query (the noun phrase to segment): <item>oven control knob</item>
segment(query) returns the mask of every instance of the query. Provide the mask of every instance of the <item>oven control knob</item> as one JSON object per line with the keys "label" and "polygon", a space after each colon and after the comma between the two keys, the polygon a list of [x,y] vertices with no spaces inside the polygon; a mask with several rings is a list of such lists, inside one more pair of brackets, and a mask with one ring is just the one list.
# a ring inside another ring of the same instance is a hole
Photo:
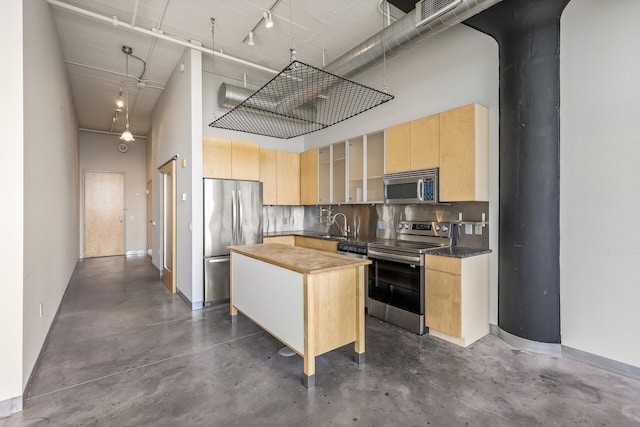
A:
{"label": "oven control knob", "polygon": [[400,223],[398,227],[399,230],[402,230],[404,226],[404,224]]}
{"label": "oven control knob", "polygon": [[448,227],[445,225],[444,224],[441,228],[442,232],[446,232],[448,231]]}
{"label": "oven control knob", "polygon": [[435,225],[435,231],[440,231],[440,225]]}

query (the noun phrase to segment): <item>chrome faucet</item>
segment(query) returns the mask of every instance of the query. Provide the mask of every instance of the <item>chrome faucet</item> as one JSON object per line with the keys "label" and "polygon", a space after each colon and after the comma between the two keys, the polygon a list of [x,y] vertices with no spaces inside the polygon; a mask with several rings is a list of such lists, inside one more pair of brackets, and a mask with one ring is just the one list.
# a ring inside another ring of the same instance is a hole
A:
{"label": "chrome faucet", "polygon": [[[336,224],[339,228],[343,236],[343,237],[347,237],[350,230],[349,227],[347,218],[345,214],[341,212],[334,214],[331,220],[331,224]],[[341,227],[338,222],[337,224],[336,217],[341,216],[342,216],[344,222],[343,227]]]}

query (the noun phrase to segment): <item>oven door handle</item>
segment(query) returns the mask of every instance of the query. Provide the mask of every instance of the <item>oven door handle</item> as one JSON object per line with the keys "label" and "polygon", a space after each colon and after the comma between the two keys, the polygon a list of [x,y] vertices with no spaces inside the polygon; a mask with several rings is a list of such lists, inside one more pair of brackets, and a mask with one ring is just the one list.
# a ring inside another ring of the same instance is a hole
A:
{"label": "oven door handle", "polygon": [[391,254],[386,253],[373,250],[370,247],[368,250],[368,258],[373,259],[378,259],[406,264],[412,265],[416,265],[421,266],[421,257],[416,257],[403,255]]}

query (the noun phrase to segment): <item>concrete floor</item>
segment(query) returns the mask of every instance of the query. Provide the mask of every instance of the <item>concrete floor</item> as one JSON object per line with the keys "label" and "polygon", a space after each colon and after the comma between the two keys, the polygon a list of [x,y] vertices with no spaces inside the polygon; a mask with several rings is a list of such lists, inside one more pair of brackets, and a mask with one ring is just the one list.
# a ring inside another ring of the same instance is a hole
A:
{"label": "concrete floor", "polygon": [[512,426],[557,425],[640,426],[640,382],[564,358],[533,354],[517,350],[496,337],[487,336],[465,350],[427,335],[420,337],[368,316],[366,334],[366,366],[360,370],[352,360],[352,345],[317,358],[315,389],[307,390],[302,386],[302,359],[297,356],[287,358],[277,355],[281,344],[242,316],[237,325],[231,325],[227,307],[191,312],[179,298],[168,294],[147,256],[91,259],[79,262],[22,412],[0,420],[0,426],[64,425],[155,426],[334,426]]}

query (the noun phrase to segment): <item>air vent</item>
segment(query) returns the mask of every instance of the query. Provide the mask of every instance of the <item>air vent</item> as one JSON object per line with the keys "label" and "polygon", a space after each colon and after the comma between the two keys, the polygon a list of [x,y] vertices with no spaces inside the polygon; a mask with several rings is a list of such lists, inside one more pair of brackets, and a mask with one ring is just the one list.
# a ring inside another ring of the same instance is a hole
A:
{"label": "air vent", "polygon": [[433,20],[454,8],[460,4],[463,0],[421,0],[416,5],[416,28]]}

